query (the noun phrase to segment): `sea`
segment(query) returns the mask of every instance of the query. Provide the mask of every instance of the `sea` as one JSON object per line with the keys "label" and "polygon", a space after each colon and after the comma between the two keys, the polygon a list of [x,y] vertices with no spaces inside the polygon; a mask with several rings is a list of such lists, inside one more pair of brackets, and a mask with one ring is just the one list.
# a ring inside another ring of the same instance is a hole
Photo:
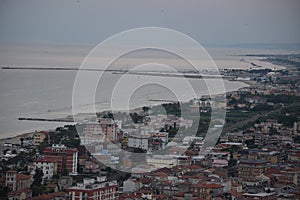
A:
{"label": "sea", "polygon": [[[0,139],[12,137],[25,133],[36,131],[53,129],[71,123],[30,121],[21,121],[17,119],[20,117],[45,118],[52,119],[72,115],[72,97],[75,81],[78,71],[74,70],[46,70],[0,69]],[[0,63],[1,67],[20,67],[57,68],[61,67],[70,68],[76,68],[80,67],[86,56],[92,50],[92,46],[76,45],[26,45],[6,44],[0,46]],[[123,87],[124,99],[120,95],[115,100],[117,105],[123,105],[122,102],[128,102],[131,108],[147,105],[153,105],[159,103],[150,99],[163,100],[176,100],[178,93],[181,94],[181,100],[187,101],[194,96],[189,94],[187,89],[183,87],[179,77],[160,77],[136,75],[129,75],[126,80],[129,87],[135,85],[141,80],[152,83],[139,88],[128,98],[125,98],[127,86]],[[294,51],[282,50],[245,49],[245,48],[209,48],[206,50],[219,68],[250,68],[252,62],[264,68],[279,69],[285,68],[283,66],[279,66],[264,62],[254,57],[249,58],[242,55],[251,54],[271,54],[294,53]],[[100,82],[95,93],[96,111],[110,110],[112,91],[117,82],[124,75],[121,73],[105,72],[105,76],[104,81]],[[194,79],[190,81],[198,96],[209,94],[207,85],[214,85],[214,79],[209,79],[205,81],[201,79]],[[130,56],[115,64],[115,69],[129,70],[133,65],[137,59],[139,63],[149,54],[143,54],[143,56]],[[224,80],[225,91],[232,91],[248,86],[247,84],[235,81]],[[179,70],[184,65],[174,58],[166,56],[157,58],[154,56],[150,59],[155,59],[159,61],[162,59],[167,60]],[[166,87],[161,87],[155,83],[160,81],[160,79],[171,81],[176,89],[175,93]],[[91,104],[87,102],[77,106],[76,112],[90,112]],[[96,72],[85,72],[92,74]],[[122,110],[122,106],[118,108]]]}

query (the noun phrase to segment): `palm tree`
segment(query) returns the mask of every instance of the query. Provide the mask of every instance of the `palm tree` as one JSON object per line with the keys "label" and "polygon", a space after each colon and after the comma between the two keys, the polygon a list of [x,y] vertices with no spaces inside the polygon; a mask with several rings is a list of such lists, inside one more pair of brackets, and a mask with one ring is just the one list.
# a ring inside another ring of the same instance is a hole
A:
{"label": "palm tree", "polygon": [[22,137],[20,138],[21,146],[22,148],[24,143],[24,138]]}

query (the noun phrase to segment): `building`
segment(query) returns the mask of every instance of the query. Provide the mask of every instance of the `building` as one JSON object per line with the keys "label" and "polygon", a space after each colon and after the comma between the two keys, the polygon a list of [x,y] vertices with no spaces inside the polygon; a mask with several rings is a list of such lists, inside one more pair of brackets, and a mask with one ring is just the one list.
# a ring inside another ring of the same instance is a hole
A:
{"label": "building", "polygon": [[148,151],[152,152],[157,151],[163,149],[165,149],[165,146],[168,142],[168,133],[166,132],[153,132],[148,134],[150,134],[150,137],[148,139]]}
{"label": "building", "polygon": [[268,161],[264,160],[245,160],[241,159],[238,165],[238,177],[242,179],[243,182],[256,182],[258,176],[262,175],[266,170],[267,165]]}
{"label": "building", "polygon": [[84,133],[80,137],[82,146],[83,145],[84,145],[96,143],[103,142],[105,137],[105,135],[102,128],[98,122],[88,122],[84,125],[86,125]]}
{"label": "building", "polygon": [[142,187],[142,183],[139,181],[135,179],[130,179],[123,182],[123,192],[132,192],[136,191]]}
{"label": "building", "polygon": [[35,160],[35,167],[40,169],[42,170],[44,175],[43,176],[43,180],[45,179],[50,180],[53,176],[53,175],[57,174],[57,162],[55,158],[49,157],[40,157]]}
{"label": "building", "polygon": [[73,183],[73,179],[72,176],[61,176],[58,180],[58,184],[59,190],[65,190],[70,187],[71,187]]}
{"label": "building", "polygon": [[91,199],[96,200],[114,200],[118,199],[118,190],[119,186],[118,186],[117,182],[99,182],[94,180],[96,179],[84,179],[83,183],[77,184],[76,186],[70,187],[66,190],[69,194],[71,200],[87,200]]}
{"label": "building", "polygon": [[44,151],[44,155],[45,157],[55,159],[57,163],[57,173],[62,173],[65,169],[68,173],[72,174],[76,174],[77,172],[78,154],[78,150],[75,148],[67,148],[66,146],[62,145],[57,145],[53,144],[52,147],[46,147]]}
{"label": "building", "polygon": [[104,142],[105,140],[114,143],[118,142],[120,140],[118,136],[117,130],[117,126],[113,119],[107,118],[102,118],[98,120],[100,121],[98,122],[87,122],[86,124],[85,131],[83,135],[81,135],[82,144],[90,144],[95,143]]}
{"label": "building", "polygon": [[243,195],[245,200],[273,200],[277,199],[276,196],[277,195],[273,192],[271,193],[259,193],[255,194],[249,193],[244,193]]}
{"label": "building", "polygon": [[5,181],[5,185],[9,187],[10,189],[10,191],[15,191],[28,188],[30,187],[30,182],[31,176],[23,174],[18,174],[17,171],[13,170],[8,170],[6,173]]}
{"label": "building", "polygon": [[148,140],[150,136],[148,135],[139,135],[141,136],[128,135],[128,147],[133,148],[138,148],[144,150],[148,150]]}
{"label": "building", "polygon": [[100,168],[98,163],[94,162],[91,160],[85,160],[83,171],[83,172],[88,173],[98,173],[100,172]]}
{"label": "building", "polygon": [[151,157],[147,158],[147,164],[150,165],[151,165],[158,169],[159,168],[163,168],[165,167],[170,168],[177,165],[177,158],[176,160],[173,156],[167,155],[154,155]]}
{"label": "building", "polygon": [[35,132],[33,136],[33,144],[36,146],[40,145],[43,141],[44,143],[45,138],[47,137],[49,133],[46,131],[42,131],[38,132]]}
{"label": "building", "polygon": [[195,184],[191,185],[191,190],[193,194],[193,196],[202,198],[207,199],[211,199],[216,197],[223,193],[223,186],[219,184],[215,183],[197,183],[199,184]]}
{"label": "building", "polygon": [[100,125],[102,129],[106,136],[106,139],[111,142],[116,143],[118,141],[119,141],[118,135],[117,133],[116,124],[113,119],[108,118],[104,118],[100,120]]}
{"label": "building", "polygon": [[25,189],[15,190],[17,191],[12,191],[8,193],[8,199],[11,200],[24,200],[31,199],[32,195],[32,191],[28,188],[23,188]]}
{"label": "building", "polygon": [[13,191],[17,190],[17,171],[12,170],[8,170],[6,173],[6,178],[5,185],[9,187],[11,191]]}

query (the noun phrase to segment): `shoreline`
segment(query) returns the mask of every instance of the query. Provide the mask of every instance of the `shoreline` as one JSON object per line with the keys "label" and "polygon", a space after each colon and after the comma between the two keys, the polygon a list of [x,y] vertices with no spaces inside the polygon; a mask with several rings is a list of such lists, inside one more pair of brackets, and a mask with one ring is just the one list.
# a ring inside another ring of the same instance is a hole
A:
{"label": "shoreline", "polygon": [[0,148],[1,152],[0,153],[2,153],[2,151],[5,147],[4,146],[5,143],[10,143],[14,144],[16,143],[20,143],[20,139],[22,138],[33,137],[34,131],[33,132],[29,132],[23,133],[22,134],[11,137],[5,138],[0,138]]}
{"label": "shoreline", "polygon": [[[37,128],[30,130],[26,130],[13,133],[10,134],[14,136],[0,138],[0,143],[2,146],[5,142],[16,141],[20,142],[20,138],[25,137],[31,136],[32,137],[35,131],[39,131],[46,130],[48,131],[56,128],[60,126],[55,126],[55,127],[47,129]],[[160,102],[155,101],[151,103],[139,106],[133,108],[129,111],[125,110],[118,110],[118,111],[127,113],[131,111],[136,112],[141,111],[144,106],[149,107],[161,105],[167,103],[173,103],[168,100],[164,101],[158,101]],[[237,91],[241,89],[249,87],[255,83],[252,81],[239,80],[237,81],[246,84],[247,86],[242,87],[235,89],[230,90],[226,90],[226,94],[228,92]],[[70,124],[77,124],[78,122],[74,121],[76,122],[71,122],[69,123],[67,122],[62,125],[63,126]],[[100,113],[105,112],[111,112],[111,110],[101,110]],[[86,114],[88,113],[78,113],[79,115]],[[192,99],[190,99],[184,102],[188,102]],[[8,133],[4,135],[8,135],[10,133]]]}

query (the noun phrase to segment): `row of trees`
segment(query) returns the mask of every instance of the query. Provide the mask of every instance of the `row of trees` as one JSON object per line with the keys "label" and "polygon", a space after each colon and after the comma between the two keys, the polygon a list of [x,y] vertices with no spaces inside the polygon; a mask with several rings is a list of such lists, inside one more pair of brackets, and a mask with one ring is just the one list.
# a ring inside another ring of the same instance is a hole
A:
{"label": "row of trees", "polygon": [[38,149],[41,154],[45,148],[50,146],[53,144],[63,144],[67,147],[72,148],[77,148],[80,144],[80,139],[78,134],[77,129],[79,130],[85,128],[78,125],[68,125],[64,127],[58,127],[55,131],[51,132],[49,132],[49,134],[45,139],[39,146]]}

